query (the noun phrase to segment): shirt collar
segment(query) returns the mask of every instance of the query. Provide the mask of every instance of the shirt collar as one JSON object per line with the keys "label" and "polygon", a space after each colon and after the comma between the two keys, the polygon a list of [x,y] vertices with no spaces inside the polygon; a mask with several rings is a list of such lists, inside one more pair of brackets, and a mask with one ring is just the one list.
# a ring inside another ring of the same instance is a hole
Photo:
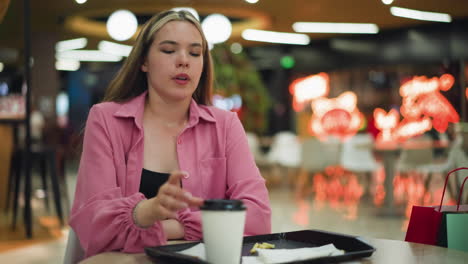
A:
{"label": "shirt collar", "polygon": [[[148,91],[144,91],[142,94],[135,97],[126,102],[122,103],[120,108],[115,112],[114,116],[119,117],[130,118],[134,118],[136,124],[138,128],[142,129],[142,122],[144,109],[146,98]],[[202,105],[198,105],[192,97],[190,105],[188,126],[190,127],[196,125],[199,121],[200,118],[206,121],[211,122],[216,122],[216,119],[212,115],[212,114],[206,107]]]}
{"label": "shirt collar", "polygon": [[212,113],[208,110],[206,106],[202,105],[198,105],[194,99],[192,98],[190,106],[188,126],[191,127],[197,124],[198,123],[200,118],[206,121],[211,122],[216,122],[216,120],[212,115]]}

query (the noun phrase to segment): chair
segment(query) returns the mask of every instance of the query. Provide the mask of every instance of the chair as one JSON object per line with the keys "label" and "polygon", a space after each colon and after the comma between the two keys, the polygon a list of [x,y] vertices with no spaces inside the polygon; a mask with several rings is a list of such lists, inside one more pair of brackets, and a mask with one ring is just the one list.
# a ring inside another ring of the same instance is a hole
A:
{"label": "chair", "polygon": [[75,233],[71,227],[70,226],[68,236],[66,249],[64,259],[64,264],[74,264],[79,262],[84,259],[85,254]]}
{"label": "chair", "polygon": [[404,145],[399,159],[397,163],[397,170],[404,173],[411,172],[420,172],[422,167],[432,163],[434,161],[434,157],[432,143],[432,139],[424,136],[417,138],[409,139]]}
{"label": "chair", "polygon": [[[299,140],[295,134],[287,131],[277,133],[273,138],[270,150],[266,156],[266,160],[273,166],[281,171],[286,169],[286,177],[289,183],[295,182],[295,177],[300,164],[301,159],[300,155],[301,151],[301,144]],[[285,177],[281,177],[280,181]]]}
{"label": "chair", "polygon": [[371,184],[372,174],[378,170],[379,166],[378,162],[375,159],[372,152],[373,140],[372,136],[369,134],[356,134],[351,138],[343,143],[343,146],[341,154],[341,164],[345,170],[355,173],[364,173],[367,177],[367,184],[366,193],[369,193]]}
{"label": "chair", "polygon": [[[463,139],[461,136],[457,136],[450,146],[448,150],[447,157],[444,159],[435,160],[433,163],[424,165],[418,168],[423,172],[428,174],[427,186],[429,186],[431,180],[434,173],[441,173],[444,177],[449,171],[458,167],[467,166],[468,164],[468,160],[463,149]],[[456,181],[456,190],[460,189],[461,182],[464,178],[465,175],[457,172],[455,180],[452,178],[448,181]],[[456,194],[453,190],[451,184],[448,184],[448,189],[450,194],[452,198],[456,198]]]}
{"label": "chair", "polygon": [[347,170],[354,172],[373,172],[377,170],[379,166],[372,153],[373,137],[369,134],[357,134],[345,142],[344,141],[341,156],[341,165]]}
{"label": "chair", "polygon": [[280,132],[275,135],[272,142],[271,148],[267,156],[267,158],[270,162],[279,164],[286,167],[298,167],[300,163],[301,159],[300,155],[301,151],[301,145],[297,137],[294,133],[286,131],[287,132]]}
{"label": "chair", "polygon": [[306,140],[302,143],[301,154],[301,159],[300,170],[298,178],[296,185],[296,197],[300,197],[304,195],[306,191],[308,179],[310,174],[323,173],[328,166],[339,165],[340,163],[340,155],[342,146],[340,142],[332,139],[326,142],[323,142],[314,137]]}
{"label": "chair", "polygon": [[[64,179],[64,175],[58,176],[64,172],[59,170],[57,164],[57,157],[56,148],[37,143],[31,146],[31,167],[36,160],[39,164],[40,174],[44,191],[46,192],[45,201],[46,208],[49,209],[48,202],[47,185],[47,180],[48,176],[52,185],[52,193],[56,211],[62,226],[64,225],[64,218],[61,200],[60,179]],[[14,152],[12,157],[9,183],[9,191],[7,195],[7,211],[11,202],[11,190],[13,190],[13,220],[12,227],[16,228],[19,200],[20,186],[22,182],[23,166],[23,148],[17,148]]]}
{"label": "chair", "polygon": [[249,147],[257,165],[258,166],[267,165],[268,162],[264,154],[262,153],[261,148],[258,137],[255,133],[247,132],[246,134]]}

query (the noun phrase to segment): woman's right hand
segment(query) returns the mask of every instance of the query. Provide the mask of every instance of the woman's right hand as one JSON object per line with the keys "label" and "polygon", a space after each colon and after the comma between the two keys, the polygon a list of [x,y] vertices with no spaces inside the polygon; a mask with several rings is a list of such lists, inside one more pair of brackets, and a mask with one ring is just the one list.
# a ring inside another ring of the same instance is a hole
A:
{"label": "woman's right hand", "polygon": [[141,201],[137,206],[136,211],[136,220],[138,225],[143,226],[151,226],[156,221],[176,218],[177,211],[190,207],[201,206],[203,203],[203,199],[193,196],[188,192],[182,189],[180,185],[180,180],[188,173],[180,171],[174,171],[169,177],[168,181],[160,187],[157,195],[153,198]]}

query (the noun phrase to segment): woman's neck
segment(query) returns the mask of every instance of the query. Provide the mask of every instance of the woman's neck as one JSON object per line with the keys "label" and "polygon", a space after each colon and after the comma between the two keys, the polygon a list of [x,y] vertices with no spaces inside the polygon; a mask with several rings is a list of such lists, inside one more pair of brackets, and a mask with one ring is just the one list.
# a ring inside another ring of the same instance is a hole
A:
{"label": "woman's neck", "polygon": [[188,119],[189,108],[191,100],[171,101],[166,100],[156,95],[152,96],[148,94],[144,111],[144,115],[154,120],[158,121],[162,123],[168,127],[179,126],[186,123]]}

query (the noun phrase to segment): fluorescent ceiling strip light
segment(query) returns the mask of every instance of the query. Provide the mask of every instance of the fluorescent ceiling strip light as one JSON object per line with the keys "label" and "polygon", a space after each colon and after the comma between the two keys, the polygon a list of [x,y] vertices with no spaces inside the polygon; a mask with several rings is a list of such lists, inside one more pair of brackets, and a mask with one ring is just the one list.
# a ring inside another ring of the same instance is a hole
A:
{"label": "fluorescent ceiling strip light", "polygon": [[120,56],[128,57],[132,49],[132,46],[106,41],[100,41],[98,45],[98,49],[103,52],[115,55]]}
{"label": "fluorescent ceiling strip light", "polygon": [[362,34],[375,34],[379,32],[379,28],[376,24],[366,23],[336,23],[314,22],[295,22],[292,27],[293,27],[294,31],[304,33],[339,33]]}
{"label": "fluorescent ceiling strip light", "polygon": [[86,47],[87,43],[88,42],[86,38],[78,38],[76,39],[66,40],[57,42],[55,46],[56,51],[58,52],[67,50],[71,50],[80,49]]}
{"label": "fluorescent ceiling strip light", "polygon": [[287,44],[306,45],[310,43],[310,37],[304,34],[290,33],[268,31],[251,29],[247,29],[242,32],[242,37],[247,40],[254,41]]}
{"label": "fluorescent ceiling strip light", "polygon": [[56,60],[65,59],[83,61],[109,62],[116,62],[121,60],[123,56],[118,56],[111,54],[105,53],[101,51],[97,50],[70,50],[68,51],[60,52],[56,54]]}
{"label": "fluorescent ceiling strip light", "polygon": [[55,66],[56,70],[69,71],[75,71],[79,69],[80,67],[80,62],[76,60],[70,60],[60,59],[55,62]]}
{"label": "fluorescent ceiling strip light", "polygon": [[390,8],[391,15],[412,19],[430,21],[451,23],[452,19],[449,14],[443,13],[430,12],[422,11],[411,9],[403,8],[394,6]]}

